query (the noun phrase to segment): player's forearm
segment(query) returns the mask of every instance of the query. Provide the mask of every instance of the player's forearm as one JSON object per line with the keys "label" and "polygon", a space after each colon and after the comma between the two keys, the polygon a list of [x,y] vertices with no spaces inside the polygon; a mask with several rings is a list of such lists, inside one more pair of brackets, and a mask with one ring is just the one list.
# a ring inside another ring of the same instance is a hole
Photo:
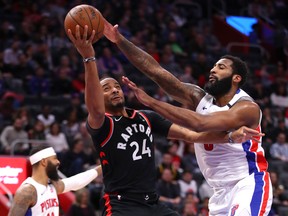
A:
{"label": "player's forearm", "polygon": [[173,86],[177,85],[175,84],[179,85],[180,81],[173,75],[167,71],[162,68],[159,64],[153,57],[143,50],[136,46],[131,42],[127,40],[122,34],[116,44],[117,44],[118,47],[135,67],[155,82],[169,94],[172,96],[176,94],[177,91]]}
{"label": "player's forearm", "polygon": [[209,144],[224,143],[228,143],[229,139],[227,132],[200,132],[199,134],[198,132],[196,136],[194,136],[194,142],[197,143],[205,143]]}
{"label": "player's forearm", "polygon": [[170,104],[160,101],[157,100],[153,98],[149,98],[151,99],[146,103],[144,104],[146,105],[164,117],[172,122],[195,131],[198,131],[200,122],[201,122],[201,115],[187,109],[182,108],[174,106]]}
{"label": "player's forearm", "polygon": [[98,73],[95,60],[90,62],[84,63],[85,69],[85,103],[87,107],[87,109],[90,115],[94,117],[100,115],[100,116],[104,116],[105,110],[104,102],[104,98],[98,75]]}
{"label": "player's forearm", "polygon": [[86,171],[70,177],[68,178],[62,179],[63,184],[64,188],[58,192],[63,193],[70,191],[75,191],[80,189],[86,186],[87,185],[99,175],[98,170],[102,173],[102,169],[98,167],[97,168],[88,170]]}

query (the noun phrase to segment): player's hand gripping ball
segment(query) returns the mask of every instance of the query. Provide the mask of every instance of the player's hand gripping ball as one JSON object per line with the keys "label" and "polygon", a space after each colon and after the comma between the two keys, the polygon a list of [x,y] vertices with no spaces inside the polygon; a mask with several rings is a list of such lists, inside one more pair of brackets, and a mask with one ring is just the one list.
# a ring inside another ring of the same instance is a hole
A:
{"label": "player's hand gripping ball", "polygon": [[87,25],[88,27],[88,33],[87,38],[91,37],[92,31],[93,30],[95,30],[95,36],[93,39],[92,43],[94,43],[100,39],[103,35],[104,26],[104,22],[102,14],[94,7],[90,5],[82,4],[72,8],[67,14],[64,21],[64,26],[66,34],[68,34],[68,30],[69,28],[74,36],[75,36],[76,25],[80,25],[80,31],[81,35],[83,34],[84,30],[84,26]]}

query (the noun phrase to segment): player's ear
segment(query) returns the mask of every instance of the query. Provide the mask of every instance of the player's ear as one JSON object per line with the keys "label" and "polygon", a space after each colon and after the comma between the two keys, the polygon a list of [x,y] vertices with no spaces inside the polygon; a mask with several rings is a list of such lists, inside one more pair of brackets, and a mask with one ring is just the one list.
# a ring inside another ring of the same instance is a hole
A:
{"label": "player's ear", "polygon": [[47,166],[47,162],[48,162],[47,158],[45,158],[41,160],[40,163],[42,166],[46,167]]}
{"label": "player's ear", "polygon": [[232,80],[233,78],[233,82],[240,83],[242,81],[242,77],[240,75],[236,74],[234,74]]}

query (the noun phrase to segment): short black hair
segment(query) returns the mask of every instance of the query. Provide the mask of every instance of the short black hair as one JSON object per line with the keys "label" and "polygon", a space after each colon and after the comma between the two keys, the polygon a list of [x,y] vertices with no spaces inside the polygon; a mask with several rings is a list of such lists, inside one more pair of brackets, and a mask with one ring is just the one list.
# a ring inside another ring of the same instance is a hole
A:
{"label": "short black hair", "polygon": [[249,75],[249,70],[247,64],[243,60],[238,57],[230,55],[225,55],[220,58],[221,59],[228,59],[232,61],[232,72],[233,74],[237,74],[241,76],[242,78],[241,82],[239,83],[239,87],[243,86],[245,83],[247,79],[248,73]]}

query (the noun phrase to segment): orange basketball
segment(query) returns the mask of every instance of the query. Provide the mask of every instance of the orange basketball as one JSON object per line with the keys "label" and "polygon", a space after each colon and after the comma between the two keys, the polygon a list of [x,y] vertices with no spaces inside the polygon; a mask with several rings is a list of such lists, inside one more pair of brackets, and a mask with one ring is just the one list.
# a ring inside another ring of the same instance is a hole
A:
{"label": "orange basketball", "polygon": [[69,29],[71,30],[74,36],[75,36],[76,25],[78,24],[80,27],[80,31],[81,35],[83,34],[84,30],[84,26],[87,25],[88,27],[88,37],[86,38],[89,38],[92,32],[94,29],[96,33],[94,38],[92,42],[94,43],[100,39],[103,35],[104,23],[102,14],[94,7],[90,5],[83,4],[74,7],[68,12],[65,18],[64,23],[64,27],[67,35]]}

